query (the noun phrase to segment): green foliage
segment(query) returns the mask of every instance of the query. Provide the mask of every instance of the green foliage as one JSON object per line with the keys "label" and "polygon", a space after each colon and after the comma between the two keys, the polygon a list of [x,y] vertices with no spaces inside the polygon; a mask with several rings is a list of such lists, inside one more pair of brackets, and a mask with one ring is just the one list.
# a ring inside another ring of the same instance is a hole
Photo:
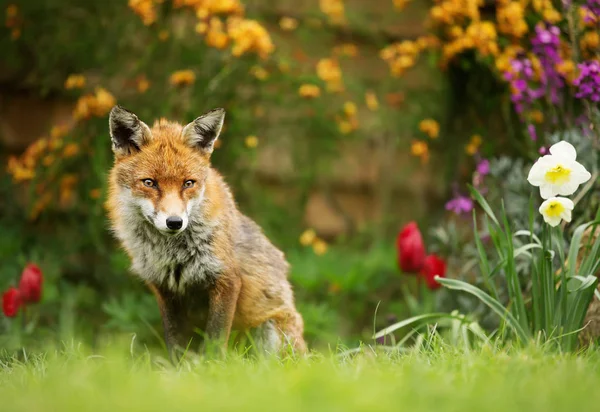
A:
{"label": "green foliage", "polygon": [[[481,194],[473,189],[473,195],[487,215],[485,221],[495,248],[495,255],[492,259],[483,248],[479,248],[482,273],[488,293],[477,287],[456,279],[439,279],[440,283],[449,288],[463,291],[474,295],[500,316],[504,324],[514,332],[515,336],[521,343],[526,344],[533,338],[568,352],[577,348],[579,332],[583,326],[584,317],[591,301],[598,281],[594,274],[598,267],[600,259],[600,238],[594,239],[593,245],[585,245],[590,252],[579,258],[583,232],[591,225],[594,231],[599,220],[579,226],[575,231],[570,244],[568,255],[564,253],[565,247],[561,232],[553,230],[545,224],[541,239],[534,235],[532,218],[529,231],[529,243],[515,250],[514,238],[517,234],[513,233],[504,210],[501,215],[502,225]],[[516,262],[520,259],[527,259],[530,269],[527,277],[519,276]],[[509,300],[506,306],[499,301],[498,284],[505,282]],[[555,275],[558,269],[562,270],[560,278]],[[495,275],[502,272],[503,279]],[[498,268],[491,271],[491,267]]]}

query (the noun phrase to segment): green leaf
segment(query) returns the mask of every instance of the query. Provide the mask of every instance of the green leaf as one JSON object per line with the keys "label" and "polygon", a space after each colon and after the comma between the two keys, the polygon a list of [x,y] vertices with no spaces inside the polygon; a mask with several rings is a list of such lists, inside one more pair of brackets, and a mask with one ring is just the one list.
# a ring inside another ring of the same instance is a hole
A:
{"label": "green leaf", "polygon": [[471,195],[479,204],[486,213],[492,220],[496,225],[497,227],[501,227],[498,221],[490,206],[477,189],[475,189],[472,185],[468,185]]}
{"label": "green leaf", "polygon": [[454,279],[442,278],[436,276],[436,281],[450,289],[463,291],[473,295],[495,312],[512,328],[520,340],[525,343],[531,340],[530,332],[522,327],[518,320],[514,317],[512,313],[508,310],[498,301],[480,289],[470,284],[460,280]]}
{"label": "green leaf", "polygon": [[453,315],[446,313],[431,313],[429,314],[425,314],[412,317],[396,323],[376,333],[373,337],[373,339],[377,339],[384,336],[389,334],[399,329],[409,325],[417,323],[424,320],[441,319],[454,319],[465,320],[465,317],[461,315]]}

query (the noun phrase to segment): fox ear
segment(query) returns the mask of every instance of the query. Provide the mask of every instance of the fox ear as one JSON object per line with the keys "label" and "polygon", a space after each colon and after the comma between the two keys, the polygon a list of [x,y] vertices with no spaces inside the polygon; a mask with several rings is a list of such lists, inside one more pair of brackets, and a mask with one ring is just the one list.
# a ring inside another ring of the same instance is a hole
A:
{"label": "fox ear", "polygon": [[135,114],[117,105],[112,108],[109,117],[110,134],[112,142],[113,152],[117,155],[127,155],[132,154],[140,150],[142,146],[151,140],[151,132],[149,128],[144,122],[140,121]]}
{"label": "fox ear", "polygon": [[192,122],[185,126],[182,133],[187,143],[192,147],[198,148],[208,154],[212,153],[214,146],[214,144],[220,133],[224,122],[225,110],[221,108],[217,108],[197,118]]}

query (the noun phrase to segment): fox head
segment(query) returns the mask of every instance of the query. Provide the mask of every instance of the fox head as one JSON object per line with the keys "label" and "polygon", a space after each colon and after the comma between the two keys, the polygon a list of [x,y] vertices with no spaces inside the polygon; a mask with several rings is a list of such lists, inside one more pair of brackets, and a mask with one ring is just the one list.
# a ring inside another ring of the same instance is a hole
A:
{"label": "fox head", "polygon": [[109,120],[110,133],[115,162],[111,177],[118,202],[118,211],[128,223],[134,223],[138,219],[145,219],[162,233],[173,235],[185,231],[193,211],[203,202],[207,177],[210,167],[210,156],[223,125],[225,113],[224,109],[215,109],[197,118],[192,122],[185,126],[163,120],[157,121],[151,128],[143,122],[133,113],[119,106],[114,106],[110,113]]}

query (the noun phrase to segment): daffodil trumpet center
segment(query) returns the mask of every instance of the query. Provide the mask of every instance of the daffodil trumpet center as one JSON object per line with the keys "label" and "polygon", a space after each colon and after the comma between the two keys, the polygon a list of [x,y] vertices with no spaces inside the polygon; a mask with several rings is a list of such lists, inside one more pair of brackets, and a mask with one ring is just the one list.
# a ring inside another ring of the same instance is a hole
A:
{"label": "daffodil trumpet center", "polygon": [[549,217],[559,217],[565,211],[565,207],[560,202],[556,201],[551,201],[548,205],[545,211],[545,214]]}
{"label": "daffodil trumpet center", "polygon": [[545,172],[545,180],[553,184],[563,184],[569,181],[571,170],[561,165],[557,165]]}

